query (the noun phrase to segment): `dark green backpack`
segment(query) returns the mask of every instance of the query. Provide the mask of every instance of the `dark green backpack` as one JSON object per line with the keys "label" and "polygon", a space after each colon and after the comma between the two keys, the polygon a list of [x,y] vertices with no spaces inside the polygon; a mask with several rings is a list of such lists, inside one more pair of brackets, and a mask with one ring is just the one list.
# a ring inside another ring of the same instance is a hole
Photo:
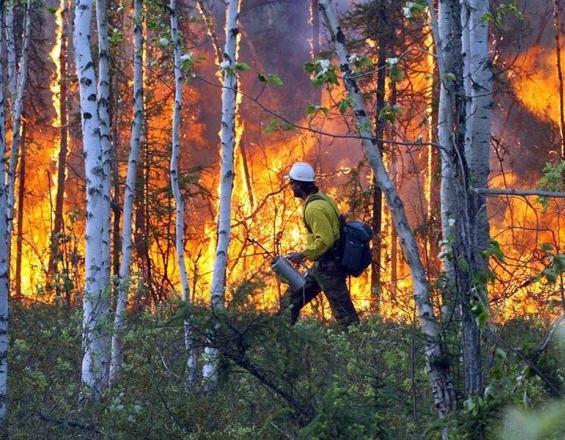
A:
{"label": "dark green backpack", "polygon": [[[346,274],[356,277],[362,274],[372,261],[370,243],[373,236],[373,232],[369,225],[364,222],[356,220],[352,221],[346,221],[327,199],[320,195],[316,195],[309,198],[305,206],[304,212],[308,203],[317,200],[323,200],[330,204],[338,217],[340,225],[340,238],[334,245],[333,251],[338,255],[340,263]],[[311,232],[310,227],[303,219],[307,229]]]}

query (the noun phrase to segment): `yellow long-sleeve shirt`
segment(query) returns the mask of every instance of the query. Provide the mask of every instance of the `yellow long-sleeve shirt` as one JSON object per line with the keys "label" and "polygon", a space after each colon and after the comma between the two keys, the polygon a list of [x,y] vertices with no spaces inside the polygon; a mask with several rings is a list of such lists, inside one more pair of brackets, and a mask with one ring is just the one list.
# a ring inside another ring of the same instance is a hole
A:
{"label": "yellow long-sleeve shirt", "polygon": [[[339,238],[340,232],[340,225],[337,213],[339,211],[336,202],[330,197],[320,192],[308,195],[305,201],[304,219],[311,231],[307,233],[306,240],[306,247],[302,252],[307,260],[316,260],[329,250]],[[322,196],[323,200],[315,200],[311,201],[309,199]]]}

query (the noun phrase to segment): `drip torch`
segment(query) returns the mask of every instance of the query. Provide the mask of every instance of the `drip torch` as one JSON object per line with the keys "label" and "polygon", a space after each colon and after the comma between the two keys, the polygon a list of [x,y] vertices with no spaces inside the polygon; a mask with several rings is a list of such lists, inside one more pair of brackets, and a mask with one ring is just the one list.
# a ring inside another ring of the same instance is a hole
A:
{"label": "drip torch", "polygon": [[303,274],[296,270],[286,257],[273,254],[258,242],[250,238],[248,240],[252,243],[260,247],[271,259],[271,268],[273,271],[282,282],[289,285],[292,290],[299,290],[303,288],[305,284],[305,278]]}

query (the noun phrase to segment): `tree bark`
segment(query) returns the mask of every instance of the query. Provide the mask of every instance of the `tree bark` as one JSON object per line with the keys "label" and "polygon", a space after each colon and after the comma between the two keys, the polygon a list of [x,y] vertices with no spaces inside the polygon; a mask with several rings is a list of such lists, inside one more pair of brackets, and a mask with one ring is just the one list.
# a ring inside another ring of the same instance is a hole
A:
{"label": "tree bark", "polygon": [[[7,235],[7,188],[5,183],[7,178],[5,159],[6,147],[5,118],[5,109],[4,88],[0,86],[0,159],[0,202],[0,223],[0,435],[7,437],[7,413],[8,345],[9,341],[8,336],[8,323],[9,311],[8,307],[9,285],[9,263],[7,241],[5,238]],[[4,53],[4,43],[3,32],[0,31],[0,53]],[[4,78],[3,63],[0,61],[0,78]],[[5,0],[0,0],[0,15],[4,10]]]}
{"label": "tree bark", "polygon": [[[8,174],[8,226],[6,239],[8,244],[8,256],[11,256],[11,233],[13,225],[15,190],[16,171],[19,151],[21,138],[21,124],[23,109],[23,100],[26,87],[28,71],[27,70],[29,46],[31,35],[31,0],[27,0],[24,18],[24,34],[23,45],[19,63],[19,69],[17,69],[17,83],[15,95],[12,104],[12,139],[10,151]],[[9,84],[9,90],[14,86]]]}
{"label": "tree bark", "polygon": [[559,116],[560,114],[559,124],[561,139],[561,143],[560,154],[561,160],[565,160],[565,120],[564,97],[564,88],[562,67],[560,47],[561,47],[561,42],[560,40],[562,27],[560,13],[561,13],[560,0],[553,0],[553,16],[555,36],[555,41],[556,47],[555,51],[556,55],[556,66],[558,78],[559,94]]}
{"label": "tree bark", "polygon": [[[490,127],[492,103],[492,82],[491,61],[488,50],[488,21],[483,18],[489,11],[489,0],[471,0],[467,2],[462,2],[461,17],[464,68],[463,75],[466,101],[465,148],[465,159],[469,169],[469,181],[479,187],[488,187],[490,144]],[[469,252],[468,262],[471,269],[471,277],[480,274],[487,274],[488,262],[484,255],[490,239],[485,197],[481,194],[470,192],[470,185],[467,185],[467,218],[469,223],[468,240],[465,247]],[[466,369],[466,396],[482,395],[483,387],[481,364],[480,331],[471,310],[471,301],[486,300],[486,298],[474,298],[473,288],[464,294],[462,333],[463,333],[463,357]],[[486,286],[483,292],[477,295],[486,295]]]}
{"label": "tree bark", "polygon": [[144,41],[142,19],[143,0],[134,0],[134,15],[133,19],[134,33],[134,45],[133,56],[134,60],[133,73],[133,118],[131,130],[129,155],[122,217],[123,221],[121,242],[122,254],[119,271],[118,282],[118,293],[114,321],[114,333],[112,339],[112,353],[110,367],[110,382],[114,383],[118,377],[119,371],[123,363],[123,337],[130,279],[130,267],[132,259],[132,223],[137,184],[138,162],[144,118],[143,57],[143,47]]}
{"label": "tree bark", "polygon": [[196,3],[199,11],[203,17],[206,27],[209,37],[210,35],[213,50],[215,55],[218,66],[222,61],[223,56],[220,47],[214,25],[212,15],[209,10],[207,10],[202,0],[197,0]]}
{"label": "tree bark", "polygon": [[17,217],[16,255],[15,260],[16,266],[14,275],[15,289],[14,299],[19,301],[22,297],[21,282],[22,257],[23,235],[23,215],[25,195],[26,148],[25,127],[25,121],[22,127],[22,149],[21,158],[19,166],[20,167],[18,192]]}
{"label": "tree bark", "polygon": [[50,242],[50,251],[47,272],[47,288],[52,291],[55,288],[58,293],[60,289],[54,285],[60,257],[60,240],[63,233],[63,216],[64,200],[68,146],[68,120],[67,101],[68,97],[67,82],[67,36],[66,3],[61,11],[62,20],[61,43],[61,50],[59,60],[60,75],[59,80],[60,134],[60,141],[57,168],[57,184],[53,225]]}
{"label": "tree bark", "polygon": [[391,211],[405,257],[411,272],[416,306],[422,330],[426,338],[425,347],[425,353],[430,373],[434,403],[441,417],[445,416],[454,408],[455,396],[447,362],[442,349],[441,336],[430,301],[428,284],[424,268],[420,259],[418,248],[414,234],[408,223],[403,204],[385,168],[381,157],[372,141],[371,125],[365,108],[365,104],[352,74],[348,53],[345,44],[345,37],[339,25],[333,5],[330,0],[320,0],[319,5],[337,52],[346,90],[353,103],[353,109],[366,154],[376,176],[377,182],[386,198],[388,206]]}
{"label": "tree bark", "polygon": [[[226,0],[226,14],[224,60],[221,66],[223,73],[222,106],[222,115],[220,135],[221,145],[221,174],[216,254],[214,264],[211,291],[211,305],[214,311],[220,311],[224,309],[224,294],[226,279],[226,270],[231,229],[231,200],[234,178],[234,151],[236,139],[235,126],[235,118],[237,110],[237,99],[238,83],[236,74],[238,29],[239,0]],[[217,384],[218,350],[207,346],[206,350],[207,360],[203,369],[203,375],[211,389]]]}
{"label": "tree bark", "polygon": [[[96,78],[91,50],[91,35],[90,24],[92,16],[93,0],[77,0],[75,12],[73,40],[76,70],[79,85],[83,148],[86,184],[86,207],[85,286],[83,300],[83,355],[81,380],[96,400],[107,385],[109,346],[109,337],[106,323],[109,311],[109,273],[110,267],[108,242],[104,243],[109,238],[109,183],[110,177],[107,171],[106,152],[103,148],[101,135],[103,130],[99,117]],[[100,14],[106,14],[103,7]]]}
{"label": "tree bark", "polygon": [[[373,176],[372,225],[374,236],[372,240],[371,288],[371,304],[374,309],[378,310],[379,299],[381,291],[381,250],[383,241],[382,232],[382,226],[383,220],[382,215],[383,195],[375,176]],[[376,147],[382,158],[383,154],[383,141],[385,124],[379,120],[379,116],[385,105],[386,83],[386,63],[387,53],[389,49],[389,39],[385,32],[379,32],[379,45],[377,61],[377,77],[376,92],[375,115],[375,129]],[[382,26],[386,29],[388,23],[387,10],[387,3],[382,1],[379,7],[379,20]]]}
{"label": "tree bark", "polygon": [[5,44],[7,56],[7,74],[6,72],[7,86],[11,110],[13,111],[13,107],[16,100],[17,86],[17,60],[14,27],[14,7],[15,1],[9,0],[4,2],[5,6],[4,20],[6,33],[6,39]]}
{"label": "tree bark", "polygon": [[310,0],[310,10],[312,29],[312,36],[311,55],[313,59],[319,55],[320,51],[320,30],[319,9],[318,0]]}
{"label": "tree bark", "polygon": [[[177,262],[181,279],[182,299],[187,305],[190,301],[190,291],[186,268],[184,252],[185,241],[184,236],[184,199],[181,193],[179,185],[180,130],[182,103],[182,88],[183,74],[181,68],[181,52],[182,42],[178,30],[178,21],[176,0],[170,0],[170,11],[171,35],[174,47],[175,101],[173,111],[172,138],[172,145],[170,169],[171,186],[174,196],[176,212],[176,244]],[[192,326],[189,320],[184,319],[184,338],[188,356],[186,367],[186,381],[187,389],[192,389],[196,381],[196,371],[197,353],[193,346]]]}

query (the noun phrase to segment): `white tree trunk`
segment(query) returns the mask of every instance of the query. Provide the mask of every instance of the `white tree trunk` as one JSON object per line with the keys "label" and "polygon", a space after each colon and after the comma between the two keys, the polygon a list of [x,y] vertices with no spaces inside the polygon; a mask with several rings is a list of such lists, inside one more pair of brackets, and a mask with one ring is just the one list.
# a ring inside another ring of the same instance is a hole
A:
{"label": "white tree trunk", "polygon": [[81,381],[97,399],[107,384],[107,379],[109,350],[107,324],[109,308],[109,288],[108,284],[109,260],[105,255],[104,250],[107,246],[103,241],[105,237],[109,237],[109,218],[103,218],[110,213],[106,207],[110,199],[108,192],[109,185],[106,181],[111,177],[105,173],[105,160],[101,139],[101,126],[98,114],[98,104],[96,78],[91,50],[91,33],[90,24],[92,16],[93,0],[78,0],[75,9],[73,40],[76,70],[79,84],[82,133],[86,186],[86,209],[85,284],[83,300],[83,356]]}
{"label": "white tree trunk", "polygon": [[455,400],[454,388],[445,361],[441,345],[441,337],[438,325],[435,319],[429,296],[429,289],[425,271],[420,258],[416,241],[407,219],[402,202],[385,168],[381,157],[375,147],[372,137],[371,124],[367,116],[365,104],[352,74],[349,56],[345,44],[345,37],[341,29],[331,0],[320,0],[319,6],[334,43],[340,64],[340,69],[343,74],[345,87],[353,103],[353,109],[357,124],[369,162],[375,174],[377,182],[384,194],[398,233],[405,258],[410,268],[419,320],[426,339],[425,352],[429,368],[435,405],[442,417],[446,415],[454,408]]}
{"label": "white tree trunk", "polygon": [[[463,72],[466,106],[464,153],[468,170],[466,207],[468,227],[463,238],[468,254],[467,261],[470,268],[470,275],[485,274],[488,269],[488,263],[483,254],[489,243],[489,228],[484,195],[470,191],[470,182],[477,187],[488,187],[490,142],[490,127],[492,103],[492,81],[491,62],[488,50],[488,21],[483,18],[489,11],[489,0],[461,1],[461,15]],[[464,292],[462,310],[462,338],[466,388],[466,396],[481,395],[483,388],[481,360],[480,331],[474,315],[471,310],[472,301],[482,301],[487,299],[473,297],[472,281],[469,281],[469,289]],[[475,289],[479,295],[486,294],[486,286],[482,289]]]}
{"label": "white tree trunk", "polygon": [[[21,123],[23,108],[23,101],[27,80],[27,70],[29,46],[31,34],[31,0],[27,0],[24,18],[24,36],[21,57],[20,55],[19,69],[16,69],[17,73],[17,83],[15,89],[15,93],[12,97],[12,139],[10,153],[8,173],[8,192],[7,196],[8,214],[8,221],[6,237],[8,248],[8,257],[10,256],[11,242],[11,234],[13,222],[14,211],[16,171],[21,140]],[[9,91],[13,88],[12,79],[9,77]],[[8,32],[13,35],[14,32]],[[11,70],[11,61],[9,64]],[[16,75],[14,72],[14,80]]]}
{"label": "white tree trunk", "polygon": [[5,44],[7,56],[7,82],[10,104],[12,108],[16,99],[17,81],[17,62],[14,27],[14,0],[5,0],[6,9],[5,10],[4,19],[6,35],[6,40]]}
{"label": "white tree trunk", "polygon": [[[491,128],[492,98],[492,63],[489,53],[488,30],[488,20],[483,19],[489,10],[489,0],[462,1],[462,12],[464,75],[465,94],[467,101],[466,111],[465,154],[470,173],[470,177],[474,187],[484,188],[488,187]],[[489,242],[489,228],[484,197],[480,196],[472,201],[472,211],[469,216],[476,221],[473,237],[476,241],[473,250],[481,270],[486,270],[487,263],[482,254]]]}
{"label": "white tree trunk", "polygon": [[[7,242],[5,239],[0,239],[0,435],[6,434],[7,398],[7,389],[8,367],[7,361],[8,349],[8,308],[9,286],[8,278],[9,268],[9,264]],[[0,213],[4,213],[0,218],[0,237],[6,237],[7,229],[7,219],[6,215],[7,211],[6,165],[4,159],[6,151],[5,120],[5,108],[4,89],[0,80]],[[4,46],[2,33],[0,30],[0,53],[3,53]],[[0,78],[4,78],[3,63],[0,61]]]}
{"label": "white tree trunk", "polygon": [[[437,20],[432,0],[428,0],[428,7],[430,12],[435,44],[439,63],[440,85],[440,93],[438,113],[438,139],[441,146],[441,191],[442,259],[446,280],[443,289],[449,291],[455,290],[455,267],[450,257],[451,249],[450,238],[456,236],[457,232],[456,222],[460,220],[460,195],[458,189],[457,173],[460,168],[457,147],[457,125],[454,121],[457,117],[458,93],[458,85],[461,81],[462,72],[461,59],[461,37],[459,21],[459,0],[438,0],[439,12]],[[449,304],[447,315],[452,316],[451,311],[454,304]],[[446,80],[447,73],[454,75],[452,80]],[[452,303],[448,298],[443,300]]]}
{"label": "white tree trunk", "polygon": [[[100,214],[104,223],[102,231],[102,258],[105,263],[103,276],[105,285],[110,286],[111,263],[111,195],[112,153],[110,111],[110,51],[108,25],[107,0],[96,0],[97,29],[98,43],[98,73],[97,106],[100,128],[100,142],[102,154],[102,171],[104,179],[102,181],[103,198],[101,207],[102,211]],[[108,351],[108,369],[110,354]]]}
{"label": "white tree trunk", "polygon": [[133,92],[134,102],[127,175],[126,179],[123,210],[122,243],[122,257],[119,270],[118,291],[114,321],[114,331],[112,339],[112,353],[110,367],[110,380],[112,384],[118,377],[119,371],[123,363],[123,336],[130,278],[130,269],[132,250],[132,221],[137,175],[137,169],[144,117],[143,64],[143,45],[144,39],[142,21],[142,14],[143,0],[134,0],[134,15],[133,19],[134,31],[134,48],[133,52],[134,58],[133,73],[134,77]]}
{"label": "white tree trunk", "polygon": [[[175,101],[173,111],[172,138],[172,145],[170,169],[171,187],[175,199],[176,215],[176,241],[177,261],[181,278],[182,300],[186,303],[190,303],[190,290],[187,275],[184,253],[185,240],[184,235],[184,199],[181,193],[179,185],[180,130],[182,103],[182,84],[183,80],[181,52],[182,43],[178,29],[178,20],[176,0],[170,0],[171,28],[171,34],[174,50]],[[186,368],[187,389],[191,389],[196,382],[196,374],[197,352],[194,347],[192,333],[192,327],[189,319],[184,320],[184,335],[188,358]]]}
{"label": "white tree trunk", "polygon": [[[475,186],[474,168],[486,179],[488,175],[488,152],[490,136],[490,123],[486,125],[479,121],[482,130],[486,130],[486,143],[484,132],[479,135],[482,145],[487,144],[486,163],[484,151],[479,154],[471,152],[474,133],[475,117],[484,122],[485,116],[483,110],[490,112],[490,102],[482,102],[483,108],[479,111],[476,106],[476,98],[481,95],[471,76],[481,65],[476,63],[472,68],[469,57],[472,45],[477,38],[486,40],[487,35],[474,36],[476,25],[471,23],[471,10],[468,3],[457,0],[439,0],[439,22],[434,33],[437,51],[440,56],[440,74],[441,80],[439,130],[442,159],[441,209],[444,250],[443,262],[447,280],[443,288],[449,317],[454,315],[456,305],[461,319],[461,333],[466,395],[470,396],[482,393],[480,330],[471,309],[477,290],[473,283],[476,274],[484,273],[486,266],[482,253],[488,242],[488,227],[484,202],[471,191],[472,181]],[[430,0],[428,4],[434,23],[433,4]],[[482,18],[487,11],[483,9],[478,20],[485,23]],[[485,89],[490,100],[490,83]],[[483,59],[483,65],[490,66],[489,62]],[[490,115],[486,115],[486,119],[490,120]],[[477,160],[482,155],[483,159]],[[473,168],[470,161],[474,162]]]}
{"label": "white tree trunk", "polygon": [[[235,117],[237,110],[237,91],[238,85],[236,72],[238,39],[239,31],[238,26],[239,0],[226,0],[226,14],[224,60],[220,67],[223,69],[222,116],[220,133],[221,145],[221,174],[217,242],[211,291],[211,303],[213,310],[222,310],[224,306],[224,292],[226,280],[226,270],[230,238],[231,206],[231,198],[234,180]],[[210,385],[214,386],[217,379],[218,350],[208,347],[206,351],[207,358],[203,370],[203,375]]]}

